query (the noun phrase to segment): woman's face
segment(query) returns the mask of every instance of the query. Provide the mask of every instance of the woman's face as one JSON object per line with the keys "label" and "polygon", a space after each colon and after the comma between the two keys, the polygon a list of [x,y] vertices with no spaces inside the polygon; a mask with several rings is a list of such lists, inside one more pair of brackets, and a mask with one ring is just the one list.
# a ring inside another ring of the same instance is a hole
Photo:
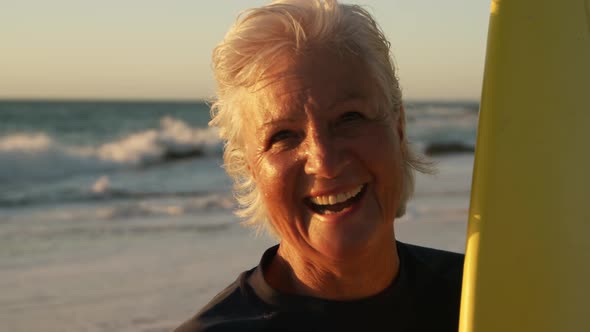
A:
{"label": "woman's face", "polygon": [[250,170],[261,193],[270,219],[281,238],[303,254],[320,255],[332,259],[341,259],[362,251],[365,247],[392,240],[393,220],[400,203],[403,182],[402,157],[400,143],[403,133],[399,118],[378,109],[376,87],[365,66],[353,58],[343,59],[326,50],[304,59],[294,60],[285,58],[274,66],[271,79],[255,93],[242,92],[241,99],[242,137]]}

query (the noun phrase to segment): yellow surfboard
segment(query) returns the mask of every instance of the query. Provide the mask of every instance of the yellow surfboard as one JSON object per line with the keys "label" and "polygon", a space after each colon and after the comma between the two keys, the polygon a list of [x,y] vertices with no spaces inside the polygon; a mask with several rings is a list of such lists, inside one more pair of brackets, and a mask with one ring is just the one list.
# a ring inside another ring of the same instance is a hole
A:
{"label": "yellow surfboard", "polygon": [[481,100],[468,228],[460,322],[460,331],[490,332],[509,331],[590,331],[590,0],[492,0],[483,88]]}

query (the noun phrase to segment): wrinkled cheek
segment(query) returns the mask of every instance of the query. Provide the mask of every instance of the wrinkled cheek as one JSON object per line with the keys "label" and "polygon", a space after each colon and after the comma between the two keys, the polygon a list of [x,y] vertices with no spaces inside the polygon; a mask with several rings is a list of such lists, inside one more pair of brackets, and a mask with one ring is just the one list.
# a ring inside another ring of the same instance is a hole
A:
{"label": "wrinkled cheek", "polygon": [[397,160],[391,160],[388,162],[382,164],[390,166],[381,170],[381,174],[385,175],[381,183],[380,205],[381,205],[384,221],[388,222],[393,221],[401,204],[401,200],[404,177],[401,162]]}
{"label": "wrinkled cheek", "polygon": [[268,199],[266,203],[270,221],[275,229],[283,239],[290,231],[290,222],[291,214],[287,205],[288,200],[286,200],[280,196],[276,195],[280,193],[273,193],[273,195]]}
{"label": "wrinkled cheek", "polygon": [[293,176],[290,176],[289,168],[285,169],[279,166],[275,166],[271,168],[269,167],[265,173],[264,179],[261,187],[269,218],[275,229],[282,238],[287,237],[291,237],[296,228],[295,221],[298,217],[300,208],[295,200],[296,194],[296,190],[295,185],[296,181]]}
{"label": "wrinkled cheek", "polygon": [[395,168],[396,173],[391,182],[392,189],[390,192],[391,197],[390,198],[393,206],[391,210],[389,211],[391,214],[387,216],[388,220],[393,221],[401,205],[402,195],[404,184],[404,174],[403,169],[401,164]]}
{"label": "wrinkled cheek", "polygon": [[389,199],[391,203],[392,207],[388,212],[387,219],[389,221],[393,221],[401,205],[401,201],[403,188],[403,177],[400,172],[399,176],[395,178],[397,179],[392,185],[393,187],[390,192],[390,197]]}

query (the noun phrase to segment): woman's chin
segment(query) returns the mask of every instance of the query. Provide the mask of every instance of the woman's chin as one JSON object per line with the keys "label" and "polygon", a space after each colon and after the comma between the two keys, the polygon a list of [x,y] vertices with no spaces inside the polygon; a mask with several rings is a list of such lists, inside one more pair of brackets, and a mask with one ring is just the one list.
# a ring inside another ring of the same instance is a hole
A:
{"label": "woman's chin", "polygon": [[314,251],[325,257],[335,260],[348,259],[358,255],[362,255],[377,242],[388,239],[393,239],[393,222],[388,223],[384,221],[382,212],[375,196],[372,191],[368,191],[354,204],[338,211],[331,211],[323,213],[307,208],[304,219],[308,220],[304,238],[308,239],[304,241],[312,247]]}
{"label": "woman's chin", "polygon": [[316,244],[316,249],[324,256],[332,260],[348,260],[361,253],[365,251],[362,249],[366,246],[366,242],[351,238],[338,238],[327,241],[324,241]]}
{"label": "woman's chin", "polygon": [[335,225],[319,225],[313,232],[309,234],[311,245],[324,256],[334,260],[349,259],[357,255],[361,255],[380,238],[384,237],[384,231],[385,224],[374,219],[372,221],[359,224],[344,225],[342,224],[337,227],[331,227]]}

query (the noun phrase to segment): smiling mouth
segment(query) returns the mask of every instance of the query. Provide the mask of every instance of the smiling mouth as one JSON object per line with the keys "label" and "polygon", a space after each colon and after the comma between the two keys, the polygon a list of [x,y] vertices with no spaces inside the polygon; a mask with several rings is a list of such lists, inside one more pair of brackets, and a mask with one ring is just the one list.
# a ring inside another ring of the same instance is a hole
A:
{"label": "smiling mouth", "polygon": [[322,215],[338,213],[350,207],[360,200],[365,192],[367,187],[367,183],[349,192],[333,195],[310,197],[305,199],[307,206],[314,212]]}

